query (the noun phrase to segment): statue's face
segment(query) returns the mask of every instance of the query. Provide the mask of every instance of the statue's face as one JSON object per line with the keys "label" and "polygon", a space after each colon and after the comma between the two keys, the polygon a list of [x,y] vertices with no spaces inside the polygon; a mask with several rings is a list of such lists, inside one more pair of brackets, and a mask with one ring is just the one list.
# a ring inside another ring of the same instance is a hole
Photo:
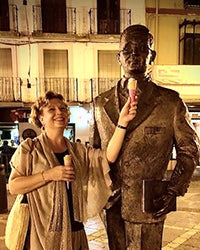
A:
{"label": "statue's face", "polygon": [[121,40],[120,47],[119,57],[119,61],[122,66],[124,70],[125,75],[130,77],[130,76],[145,74],[147,66],[149,63],[150,58],[151,54],[151,51],[148,45],[148,41],[147,40],[140,37],[131,36],[127,36]]}

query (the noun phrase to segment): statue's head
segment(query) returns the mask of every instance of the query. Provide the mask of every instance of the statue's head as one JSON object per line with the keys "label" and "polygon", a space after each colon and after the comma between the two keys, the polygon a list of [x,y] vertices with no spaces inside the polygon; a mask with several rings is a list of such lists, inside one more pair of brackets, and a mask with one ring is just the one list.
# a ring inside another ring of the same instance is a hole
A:
{"label": "statue's head", "polygon": [[137,24],[138,25],[133,25],[129,26],[121,33],[120,40],[120,45],[124,43],[125,41],[134,40],[139,41],[143,43],[146,43],[151,49],[153,42],[153,37],[149,30],[146,26]]}
{"label": "statue's head", "polygon": [[124,70],[125,74],[131,75],[138,74],[143,74],[146,72],[147,66],[153,62],[155,58],[156,54],[156,52],[152,49],[153,41],[153,37],[147,27],[143,25],[132,25],[128,27],[122,32],[122,33],[120,37],[120,43],[119,47],[118,60],[119,62],[122,66]]}

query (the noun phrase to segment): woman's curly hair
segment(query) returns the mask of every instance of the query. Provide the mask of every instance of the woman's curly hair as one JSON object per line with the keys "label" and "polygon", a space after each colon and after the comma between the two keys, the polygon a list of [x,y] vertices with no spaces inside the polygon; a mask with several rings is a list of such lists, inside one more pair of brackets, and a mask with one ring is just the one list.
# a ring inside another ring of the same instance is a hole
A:
{"label": "woman's curly hair", "polygon": [[[39,118],[42,113],[44,107],[46,107],[51,99],[55,99],[55,98],[60,100],[64,102],[66,102],[65,101],[64,97],[60,94],[52,91],[47,91],[45,94],[45,96],[40,96],[37,100],[31,107],[31,112],[30,116],[29,121],[35,125],[40,128],[44,127],[43,126]],[[70,115],[70,112],[68,112],[68,115]],[[68,106],[67,103],[66,106]]]}

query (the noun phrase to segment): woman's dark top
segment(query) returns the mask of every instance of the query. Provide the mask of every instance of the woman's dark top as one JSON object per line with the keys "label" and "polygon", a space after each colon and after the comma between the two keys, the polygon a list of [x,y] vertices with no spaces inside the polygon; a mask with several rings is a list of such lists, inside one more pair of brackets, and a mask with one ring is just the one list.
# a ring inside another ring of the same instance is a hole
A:
{"label": "woman's dark top", "polygon": [[[82,230],[84,227],[83,223],[79,222],[74,220],[73,206],[72,191],[70,182],[69,184],[69,188],[67,188],[67,182],[66,184],[66,188],[68,196],[68,201],[69,207],[70,217],[72,232]],[[56,156],[61,165],[64,165],[64,156],[68,154],[68,150],[65,151],[61,153],[55,153]]]}

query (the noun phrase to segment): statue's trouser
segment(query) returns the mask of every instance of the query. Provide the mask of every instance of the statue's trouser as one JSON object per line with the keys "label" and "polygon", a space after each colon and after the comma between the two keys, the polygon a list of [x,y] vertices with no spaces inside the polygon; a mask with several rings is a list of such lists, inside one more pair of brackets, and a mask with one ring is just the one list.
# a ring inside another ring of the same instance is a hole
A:
{"label": "statue's trouser", "polygon": [[125,221],[121,218],[121,202],[119,199],[110,209],[106,210],[106,215],[107,231],[109,247],[110,250],[162,250],[162,241],[163,229],[164,221],[156,223],[148,223],[140,224],[132,223]]}

